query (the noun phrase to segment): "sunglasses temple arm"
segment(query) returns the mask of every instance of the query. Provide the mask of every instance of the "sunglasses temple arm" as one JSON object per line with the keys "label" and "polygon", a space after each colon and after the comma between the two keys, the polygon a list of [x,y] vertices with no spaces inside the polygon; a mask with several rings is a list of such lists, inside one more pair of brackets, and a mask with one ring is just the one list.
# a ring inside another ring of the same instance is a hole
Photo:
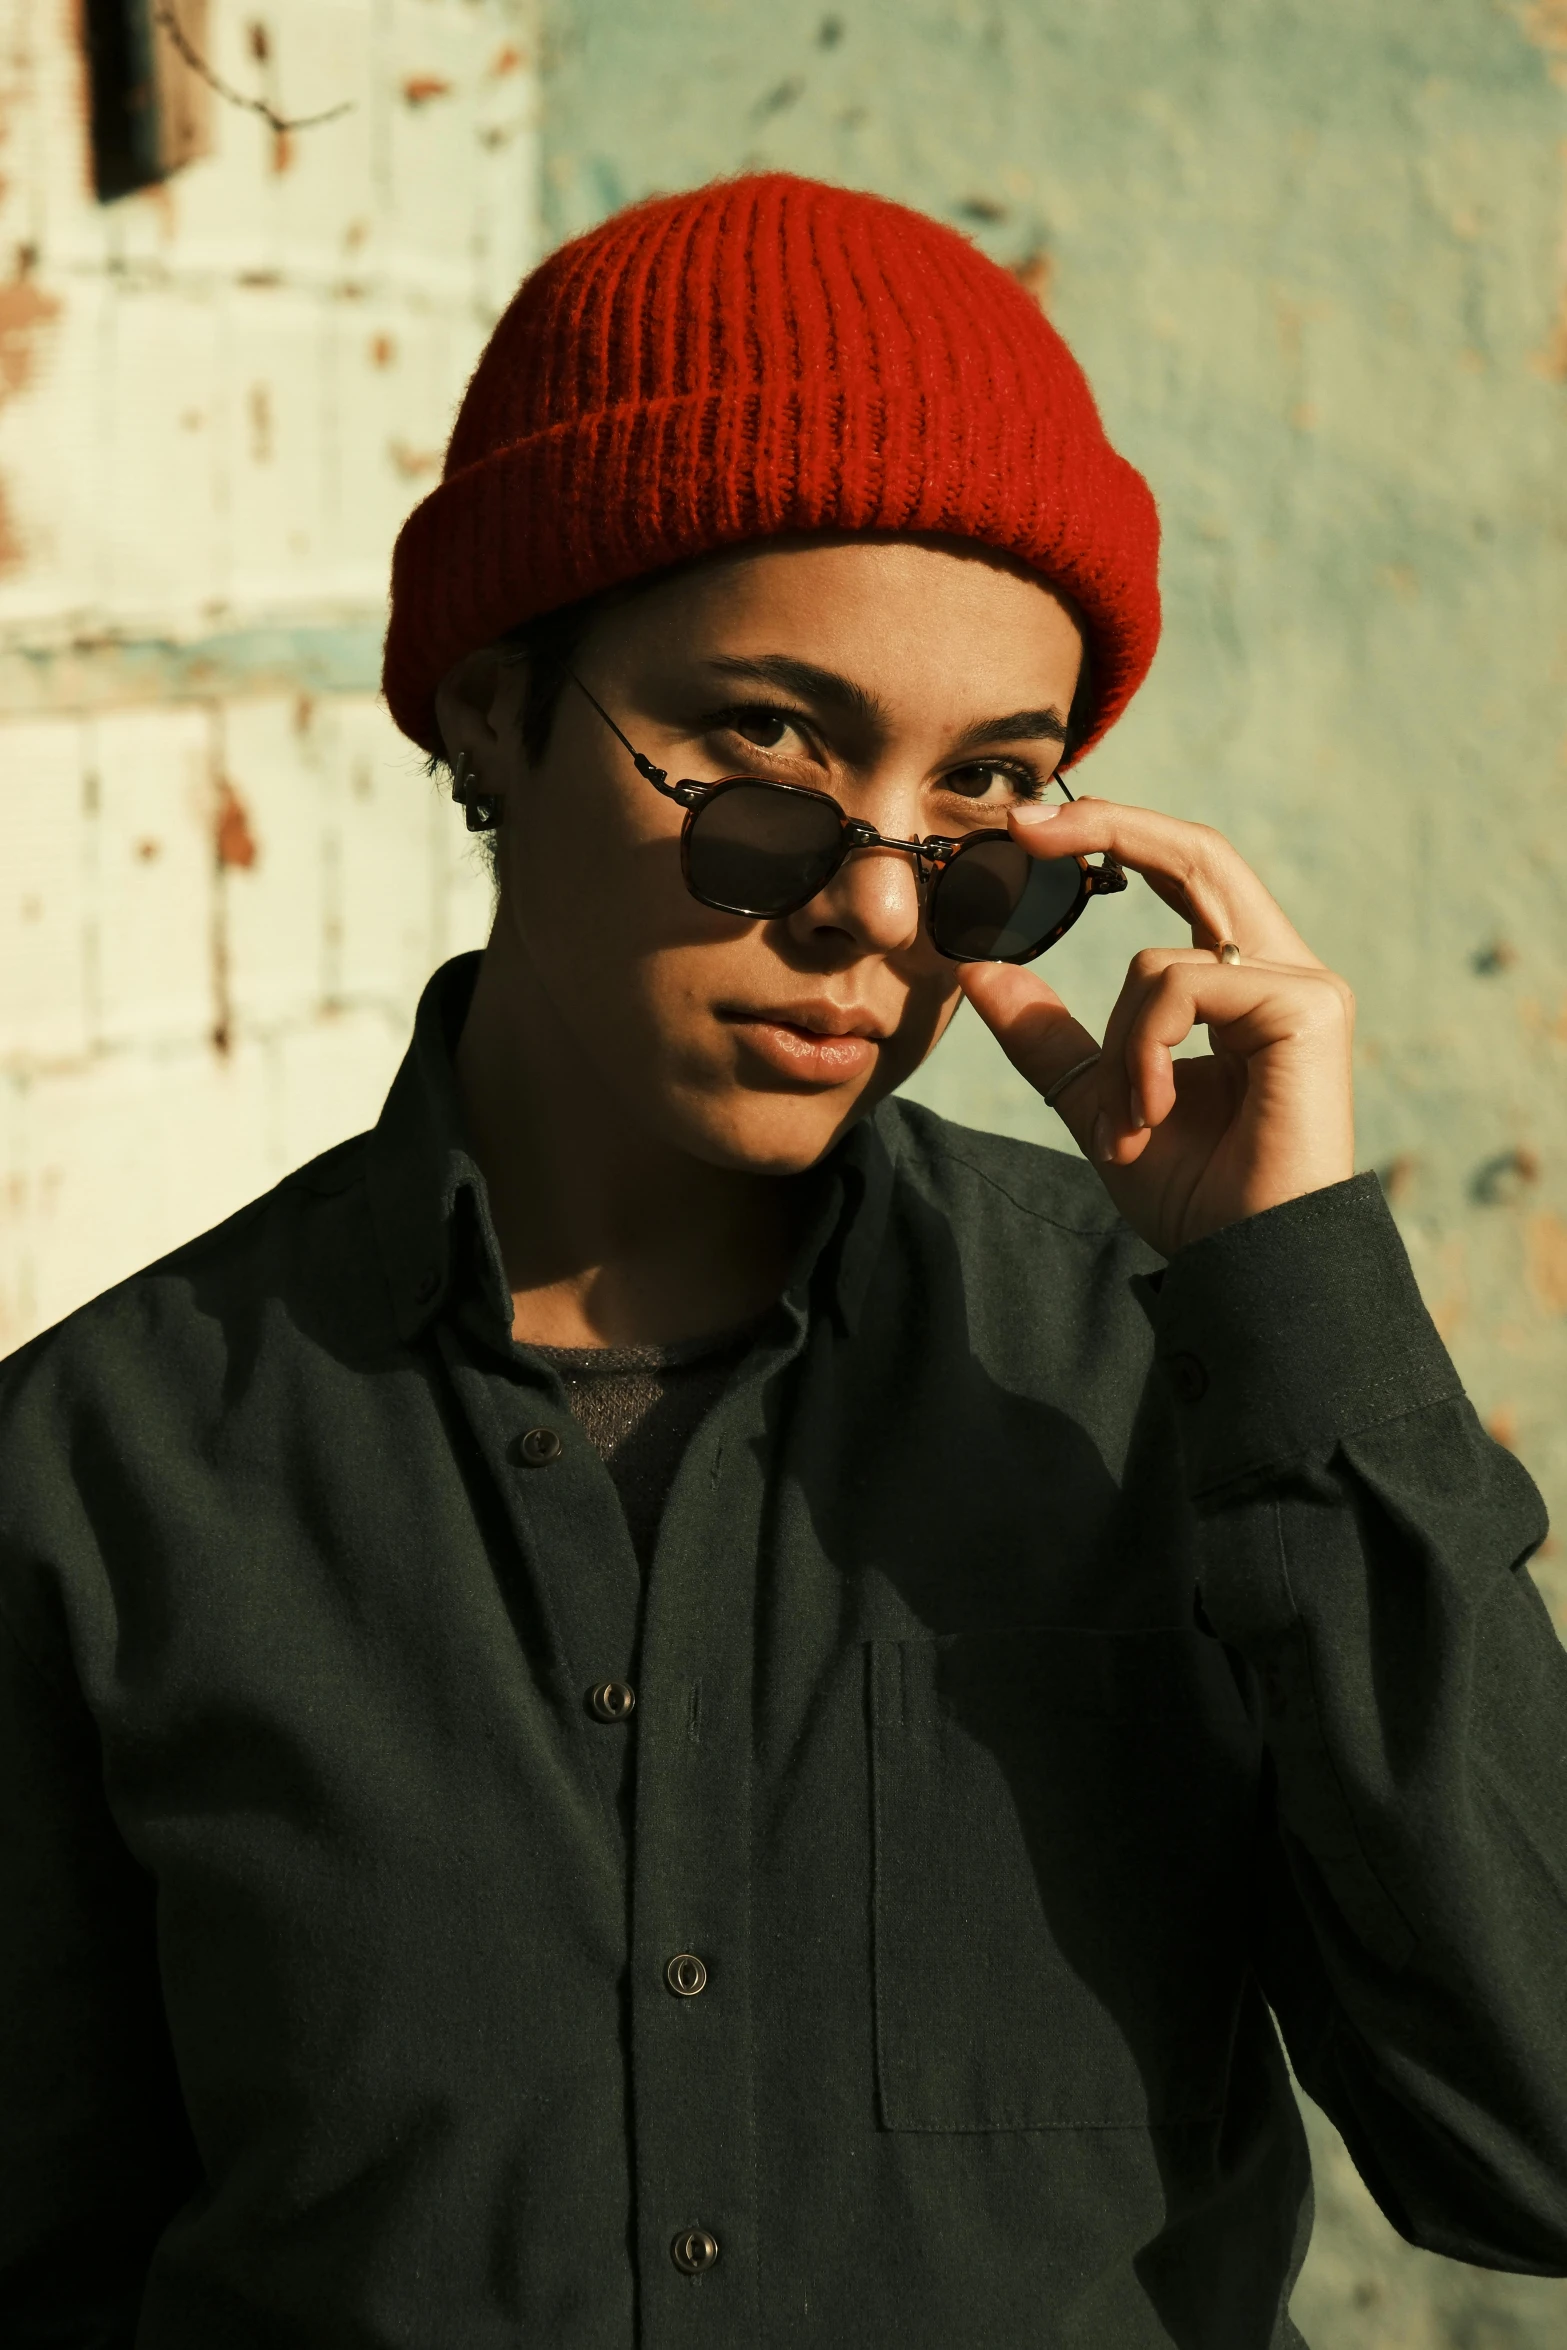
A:
{"label": "sunglasses temple arm", "polygon": [[667,780],[667,774],[635,749],[616,722],[573,670],[568,670],[567,674],[628,752],[639,774],[647,781],[671,796],[675,795]]}
{"label": "sunglasses temple arm", "polygon": [[[1117,894],[1128,886],[1124,869],[1112,853],[1107,850],[1102,855],[1100,865],[1086,867],[1090,894]],[[1054,779],[1070,804],[1076,804],[1076,796],[1067,783],[1064,775],[1058,772]]]}

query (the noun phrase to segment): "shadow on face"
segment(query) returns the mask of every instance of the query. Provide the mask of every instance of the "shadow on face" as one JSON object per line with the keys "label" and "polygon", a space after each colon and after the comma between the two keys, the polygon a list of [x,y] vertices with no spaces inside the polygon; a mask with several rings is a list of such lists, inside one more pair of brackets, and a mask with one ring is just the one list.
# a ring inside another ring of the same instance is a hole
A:
{"label": "shadow on face", "polygon": [[[765,920],[718,911],[693,896],[682,867],[682,808],[650,785],[585,694],[565,682],[544,744],[524,745],[525,672],[493,652],[473,656],[447,679],[437,703],[449,754],[466,753],[482,790],[501,801],[497,916],[483,986],[507,1005],[520,1061],[561,1108],[609,1107],[626,1136],[640,1132],[715,1165],[784,1175],[813,1165],[852,1121],[903,1082],[938,1040],[957,1005],[956,966],[935,950],[922,923],[919,872],[910,855],[883,846],[852,853],[802,906]],[[831,796],[842,811],[901,841],[1003,825],[1008,807],[1050,791],[1078,678],[1083,638],[1071,608],[1050,586],[1009,559],[959,542],[907,537],[837,537],[765,542],[701,560],[595,612],[570,667],[639,752],[677,781],[748,777]]]}

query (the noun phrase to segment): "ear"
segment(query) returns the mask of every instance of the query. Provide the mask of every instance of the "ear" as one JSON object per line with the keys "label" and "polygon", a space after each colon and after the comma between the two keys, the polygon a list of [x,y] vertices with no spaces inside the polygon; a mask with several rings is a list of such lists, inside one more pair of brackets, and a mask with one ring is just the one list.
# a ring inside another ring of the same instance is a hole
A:
{"label": "ear", "polygon": [[466,655],[445,677],[436,690],[435,705],[437,721],[447,761],[453,767],[465,756],[479,795],[502,800],[520,755],[520,722],[524,677],[519,665],[505,660],[495,648],[483,648]]}

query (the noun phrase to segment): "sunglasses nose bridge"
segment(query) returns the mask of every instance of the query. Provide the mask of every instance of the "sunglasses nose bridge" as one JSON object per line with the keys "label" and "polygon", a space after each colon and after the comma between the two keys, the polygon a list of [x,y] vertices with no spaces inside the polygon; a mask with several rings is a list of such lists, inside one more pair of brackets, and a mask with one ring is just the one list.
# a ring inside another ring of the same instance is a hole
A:
{"label": "sunglasses nose bridge", "polygon": [[840,837],[841,859],[874,847],[908,855],[914,862],[917,877],[923,882],[932,859],[926,845],[918,839],[907,840],[882,834],[866,820],[845,817]]}
{"label": "sunglasses nose bridge", "polygon": [[883,834],[867,820],[842,815],[837,855],[831,872],[820,885],[825,890],[839,877],[853,858],[869,851],[881,851],[908,857],[913,867],[919,921],[923,921],[929,877],[929,862],[922,843]]}

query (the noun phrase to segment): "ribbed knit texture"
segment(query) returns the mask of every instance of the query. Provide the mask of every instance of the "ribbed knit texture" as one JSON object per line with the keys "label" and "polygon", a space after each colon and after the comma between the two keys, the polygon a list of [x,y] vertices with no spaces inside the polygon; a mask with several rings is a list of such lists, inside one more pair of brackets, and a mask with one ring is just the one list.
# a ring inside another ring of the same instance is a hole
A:
{"label": "ribbed knit texture", "polygon": [[433,691],[455,661],[521,622],[696,554],[789,532],[822,530],[936,532],[992,546],[1016,557],[1074,597],[1089,627],[1098,692],[1093,740],[1117,717],[1149,668],[1159,633],[1157,510],[1143,477],[1110,447],[1083,373],[1032,297],[961,235],[903,206],[813,181],[768,172],[634,205],[551,255],[523,284],[494,331],[463,400],[440,485],[408,517],[395,548],[384,688],[396,723],[426,750],[439,750]]}

